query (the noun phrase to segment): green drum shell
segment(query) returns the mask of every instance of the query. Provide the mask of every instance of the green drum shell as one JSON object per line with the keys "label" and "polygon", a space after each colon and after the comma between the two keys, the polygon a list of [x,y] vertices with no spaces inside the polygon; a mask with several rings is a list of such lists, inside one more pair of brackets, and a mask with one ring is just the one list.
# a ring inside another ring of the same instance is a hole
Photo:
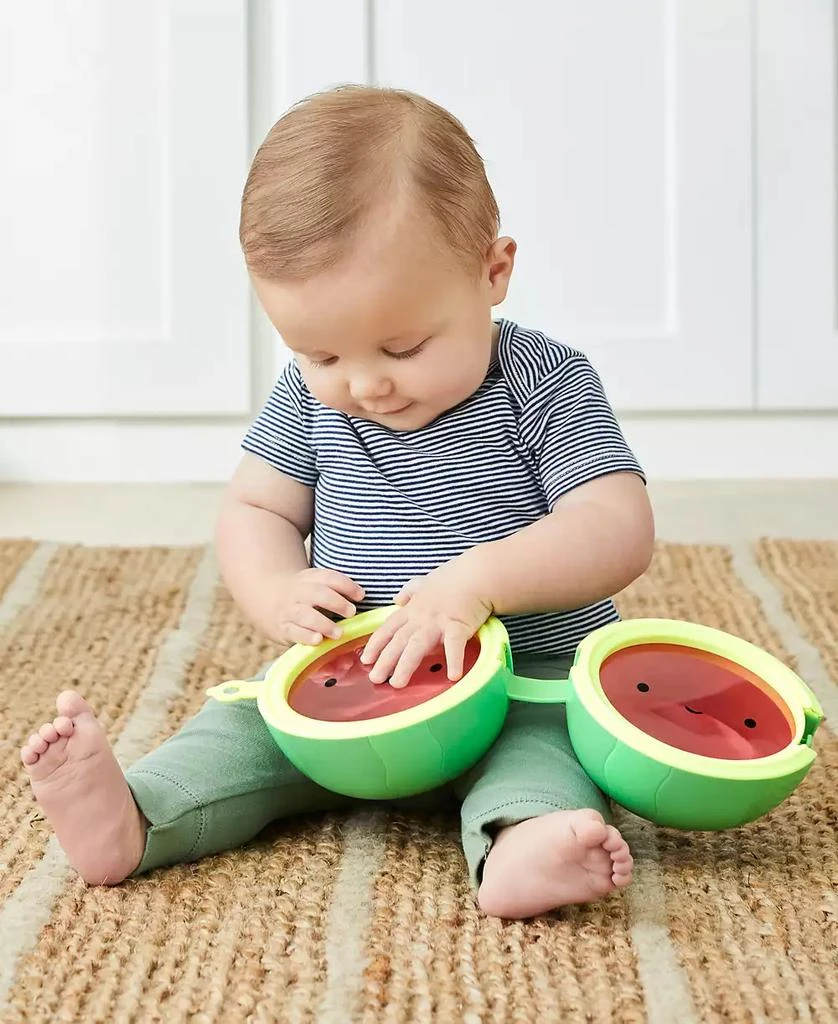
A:
{"label": "green drum shell", "polygon": [[568,700],[568,727],[574,751],[587,774],[613,801],[640,816],[662,826],[685,830],[720,830],[740,826],[761,817],[785,800],[808,773],[812,760],[779,777],[749,779],[732,775],[724,778],[702,775],[675,767],[654,759],[618,739],[604,728],[577,699]]}
{"label": "green drum shell", "polygon": [[[806,776],[815,757],[811,738],[824,714],[813,693],[793,672],[764,651],[721,631],[675,620],[637,620],[604,626],[581,642],[568,680],[528,680],[514,675],[507,633],[499,620],[492,618],[480,629],[481,652],[477,665],[453,688],[412,709],[364,723],[326,723],[303,718],[290,709],[286,697],[294,679],[319,653],[295,647],[281,656],[269,671],[263,684],[238,681],[214,687],[207,692],[222,702],[256,698],[261,716],[278,746],[298,769],[324,788],[358,799],[394,799],[432,790],[452,781],[479,761],[502,730],[511,699],[565,703],[571,744],[584,770],[608,797],[637,815],[664,826],[688,830],[717,830],[735,827],[757,819],[785,800]],[[704,649],[745,666],[770,684],[793,712],[797,723],[794,741],[777,755],[751,761],[725,761],[697,756],[667,746],[635,728],[615,710],[602,692],[598,672],[605,658],[622,647],[651,642],[677,643]],[[346,621],[346,640],[365,636],[387,619],[388,610],[375,610]]]}
{"label": "green drum shell", "polygon": [[275,741],[292,763],[302,772],[324,788],[352,797],[375,800],[405,797],[440,787],[460,775],[479,761],[500,733],[508,710],[507,681],[510,675],[505,667],[498,666],[481,687],[458,704],[437,713],[426,719],[390,732],[361,737],[311,738],[281,731],[271,722],[269,713],[260,706],[260,710]]}

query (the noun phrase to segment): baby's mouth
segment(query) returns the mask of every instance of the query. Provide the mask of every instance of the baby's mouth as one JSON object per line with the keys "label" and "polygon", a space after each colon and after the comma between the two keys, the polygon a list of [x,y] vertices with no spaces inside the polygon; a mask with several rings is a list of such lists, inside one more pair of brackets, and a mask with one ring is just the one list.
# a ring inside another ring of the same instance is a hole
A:
{"label": "baby's mouth", "polygon": [[414,404],[410,402],[396,408],[389,410],[368,410],[367,415],[386,416],[391,416],[400,414],[406,411]]}

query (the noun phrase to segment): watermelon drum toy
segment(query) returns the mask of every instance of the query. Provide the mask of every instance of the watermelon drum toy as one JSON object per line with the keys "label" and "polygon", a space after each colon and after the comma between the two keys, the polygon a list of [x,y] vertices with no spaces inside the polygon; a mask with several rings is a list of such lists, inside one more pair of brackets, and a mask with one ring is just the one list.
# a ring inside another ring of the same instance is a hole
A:
{"label": "watermelon drum toy", "polygon": [[662,825],[683,829],[712,830],[734,827],[762,816],[787,798],[806,775],[814,761],[813,736],[824,715],[814,694],[789,668],[763,650],[722,631],[678,620],[642,619],[617,622],[596,630],[581,642],[567,680],[528,679],[514,674],[507,632],[498,618],[490,618],[467,645],[463,678],[448,682],[441,650],[426,658],[405,689],[371,683],[358,658],[368,637],[396,609],[384,607],[343,621],[343,636],[315,647],[293,646],[274,662],[263,681],[222,683],[207,692],[221,702],[256,699],[260,713],[278,746],[301,771],[323,787],[360,799],[392,799],[435,788],[463,773],[483,756],[502,729],[510,700],[565,704],[571,741],[582,767],[609,797],[638,815]]}

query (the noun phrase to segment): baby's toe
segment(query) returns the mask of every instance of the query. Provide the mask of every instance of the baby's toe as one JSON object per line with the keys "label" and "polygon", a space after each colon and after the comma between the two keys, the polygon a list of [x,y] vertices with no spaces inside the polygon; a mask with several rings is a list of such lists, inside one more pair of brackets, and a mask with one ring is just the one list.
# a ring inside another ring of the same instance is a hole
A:
{"label": "baby's toe", "polygon": [[624,849],[628,854],[628,845],[616,827],[609,825],[607,827],[605,840],[603,843],[603,848],[612,855],[620,853]]}
{"label": "baby's toe", "polygon": [[572,822],[571,826],[577,840],[581,846],[587,849],[592,849],[604,846],[607,836],[606,826],[602,817],[597,811],[581,811]]}
{"label": "baby's toe", "polygon": [[74,730],[74,724],[71,718],[64,716],[59,716],[54,720],[53,725],[58,735],[65,737],[70,736]]}
{"label": "baby's toe", "polygon": [[628,864],[616,864],[612,865],[612,878],[618,889],[628,885],[631,881],[632,873],[632,865],[630,861]]}
{"label": "baby's toe", "polygon": [[33,752],[39,755],[43,754],[48,749],[49,745],[48,741],[42,737],[39,733],[33,733],[28,740],[27,745]]}
{"label": "baby's toe", "polygon": [[616,869],[618,868],[622,870],[630,870],[633,865],[633,858],[627,847],[625,850],[611,854],[612,863]]}
{"label": "baby's toe", "polygon": [[49,744],[54,743],[59,738],[59,734],[53,723],[45,723],[39,730],[39,736]]}
{"label": "baby's toe", "polygon": [[56,702],[56,707],[59,717],[64,717],[71,718],[86,713],[93,713],[93,709],[89,703],[77,692],[73,690],[64,690],[58,696]]}

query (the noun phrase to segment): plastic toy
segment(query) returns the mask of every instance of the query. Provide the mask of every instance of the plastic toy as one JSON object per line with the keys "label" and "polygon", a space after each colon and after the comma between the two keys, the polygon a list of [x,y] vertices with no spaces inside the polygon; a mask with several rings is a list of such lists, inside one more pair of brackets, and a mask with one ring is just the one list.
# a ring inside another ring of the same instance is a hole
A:
{"label": "plastic toy", "polygon": [[364,799],[394,799],[440,786],[475,764],[499,735],[511,700],[565,703],[571,742],[583,768],[610,798],[647,820],[679,829],[712,830],[734,827],[762,816],[787,798],[807,774],[815,758],[813,736],[824,715],[815,695],[796,674],[764,650],[722,631],[678,620],[640,619],[617,622],[596,630],[580,643],[568,680],[531,679],[515,676],[507,633],[499,619],[490,618],[467,645],[464,677],[454,683],[448,682],[441,650],[426,659],[405,689],[371,683],[358,659],[367,637],[396,609],[391,607],[368,612],[343,621],[343,638],[313,647],[296,645],[275,661],[262,682],[227,682],[207,690],[218,701],[257,700],[259,710],[280,749],[303,772],[325,788]]}

